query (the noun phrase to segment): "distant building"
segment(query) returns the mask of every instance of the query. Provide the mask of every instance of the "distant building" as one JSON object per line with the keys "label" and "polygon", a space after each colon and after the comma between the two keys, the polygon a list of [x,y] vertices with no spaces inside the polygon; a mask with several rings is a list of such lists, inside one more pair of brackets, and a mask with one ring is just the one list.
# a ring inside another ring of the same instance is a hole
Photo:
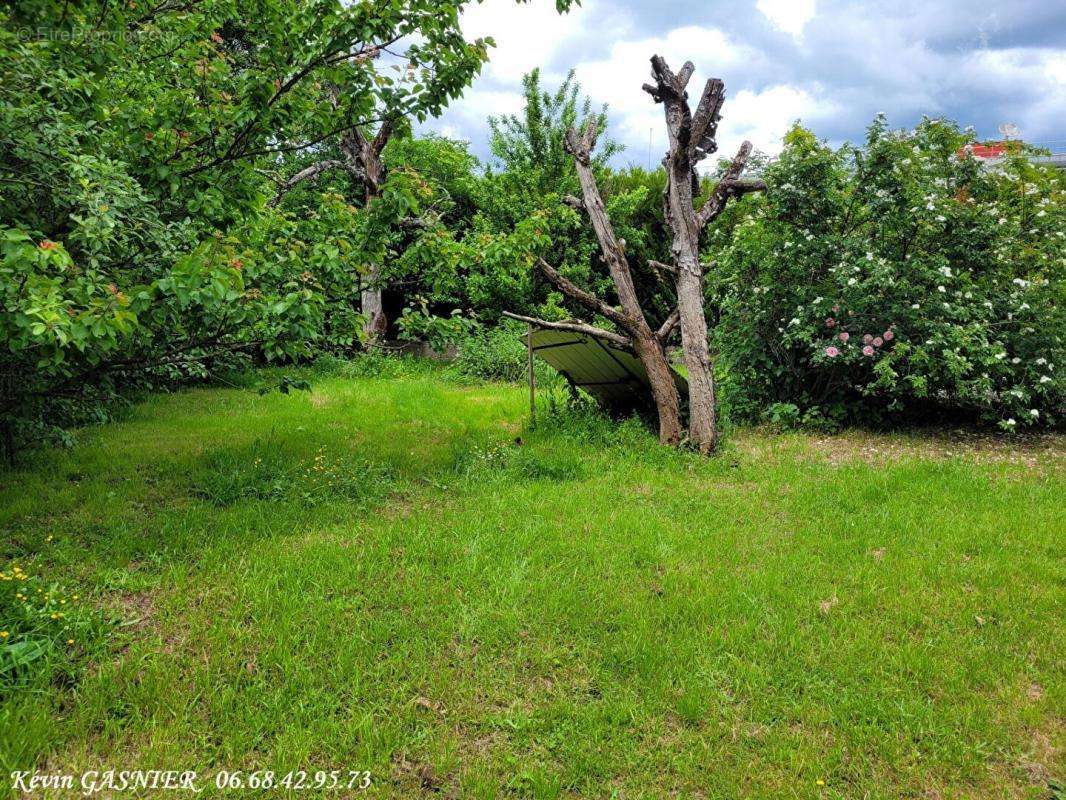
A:
{"label": "distant building", "polygon": [[[1022,144],[1021,140],[1006,140],[996,142],[974,143],[966,145],[957,151],[959,158],[970,157],[992,166],[1000,162],[1008,153],[1017,152],[1021,149]],[[1030,156],[1030,162],[1037,164],[1049,164],[1062,170],[1066,170],[1066,153],[1059,153],[1046,156]]]}

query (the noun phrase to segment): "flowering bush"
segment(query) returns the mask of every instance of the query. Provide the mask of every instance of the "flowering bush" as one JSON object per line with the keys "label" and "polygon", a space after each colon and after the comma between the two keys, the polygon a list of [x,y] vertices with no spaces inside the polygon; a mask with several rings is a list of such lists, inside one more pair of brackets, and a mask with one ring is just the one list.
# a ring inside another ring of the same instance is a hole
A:
{"label": "flowering bush", "polygon": [[918,421],[940,418],[980,419],[1010,430],[1058,422],[1064,409],[1064,384],[1061,376],[1066,321],[1063,278],[1066,266],[1066,199],[1060,173],[1034,165],[1019,151],[997,166],[984,165],[965,154],[970,137],[951,123],[926,120],[912,132],[890,131],[881,116],[870,126],[864,146],[832,150],[799,127],[789,133],[781,158],[766,170],[770,193],[734,219],[733,243],[724,231],[716,234],[718,269],[709,290],[721,316],[716,335],[726,376],[724,393],[735,416],[761,419],[774,403],[796,405],[799,421],[824,423]]}

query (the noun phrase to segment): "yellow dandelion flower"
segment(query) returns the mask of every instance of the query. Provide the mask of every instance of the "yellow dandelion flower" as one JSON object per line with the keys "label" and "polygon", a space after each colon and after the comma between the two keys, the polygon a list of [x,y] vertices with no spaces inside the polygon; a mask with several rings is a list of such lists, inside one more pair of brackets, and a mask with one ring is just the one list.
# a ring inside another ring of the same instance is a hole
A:
{"label": "yellow dandelion flower", "polygon": [[824,786],[825,784],[824,780],[820,779],[816,779],[816,785],[820,786]]}
{"label": "yellow dandelion flower", "polygon": [[0,631],[0,638],[8,638],[10,632],[6,631]]}
{"label": "yellow dandelion flower", "polygon": [[72,645],[74,644],[74,640],[72,639],[68,639],[67,642],[68,645]]}
{"label": "yellow dandelion flower", "polygon": [[53,620],[60,618],[58,613],[53,613],[50,615]]}

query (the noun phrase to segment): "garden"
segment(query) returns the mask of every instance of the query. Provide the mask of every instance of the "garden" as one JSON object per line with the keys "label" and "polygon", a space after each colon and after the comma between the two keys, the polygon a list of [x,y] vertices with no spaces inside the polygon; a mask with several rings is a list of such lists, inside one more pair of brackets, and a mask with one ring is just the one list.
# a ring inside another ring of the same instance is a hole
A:
{"label": "garden", "polygon": [[[468,2],[66,2],[19,0],[0,15],[0,684],[0,791],[19,796],[235,794],[332,797],[1059,798],[1066,794],[1066,437],[1066,177],[1034,146],[1013,142],[993,164],[975,156],[974,130],[936,116],[899,129],[880,113],[850,142],[829,141],[798,120],[771,154],[749,144],[720,152],[732,98],[698,53],[648,53],[648,84],[630,87],[656,114],[668,146],[660,166],[626,165],[611,115],[571,72],[557,82],[536,68],[522,77],[521,110],[484,119],[488,152],[424,126],[457,105],[494,55],[494,41],[463,35]],[[533,348],[533,331],[562,331],[637,365],[622,409]]]}

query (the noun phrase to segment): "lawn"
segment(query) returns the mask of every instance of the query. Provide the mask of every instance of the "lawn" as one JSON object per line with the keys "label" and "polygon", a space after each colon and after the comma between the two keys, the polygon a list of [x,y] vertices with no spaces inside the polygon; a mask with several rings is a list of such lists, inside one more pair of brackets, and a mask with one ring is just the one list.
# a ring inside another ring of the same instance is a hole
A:
{"label": "lawn", "polygon": [[874,798],[1061,797],[1066,743],[1066,440],[1054,436],[1023,442],[954,436],[812,435],[735,430],[721,455],[710,460],[663,450],[637,425],[542,413],[538,430],[526,430],[526,394],[519,385],[462,386],[427,368],[389,379],[315,375],[311,392],[261,395],[247,388],[204,389],[151,398],[118,423],[80,431],[74,449],[39,452],[0,479],[3,558],[120,620],[103,645],[86,643],[82,673],[50,688],[9,690],[0,701],[0,768],[71,772],[108,767],[198,769],[212,797],[217,770],[370,770],[373,784],[363,796],[529,797]]}

